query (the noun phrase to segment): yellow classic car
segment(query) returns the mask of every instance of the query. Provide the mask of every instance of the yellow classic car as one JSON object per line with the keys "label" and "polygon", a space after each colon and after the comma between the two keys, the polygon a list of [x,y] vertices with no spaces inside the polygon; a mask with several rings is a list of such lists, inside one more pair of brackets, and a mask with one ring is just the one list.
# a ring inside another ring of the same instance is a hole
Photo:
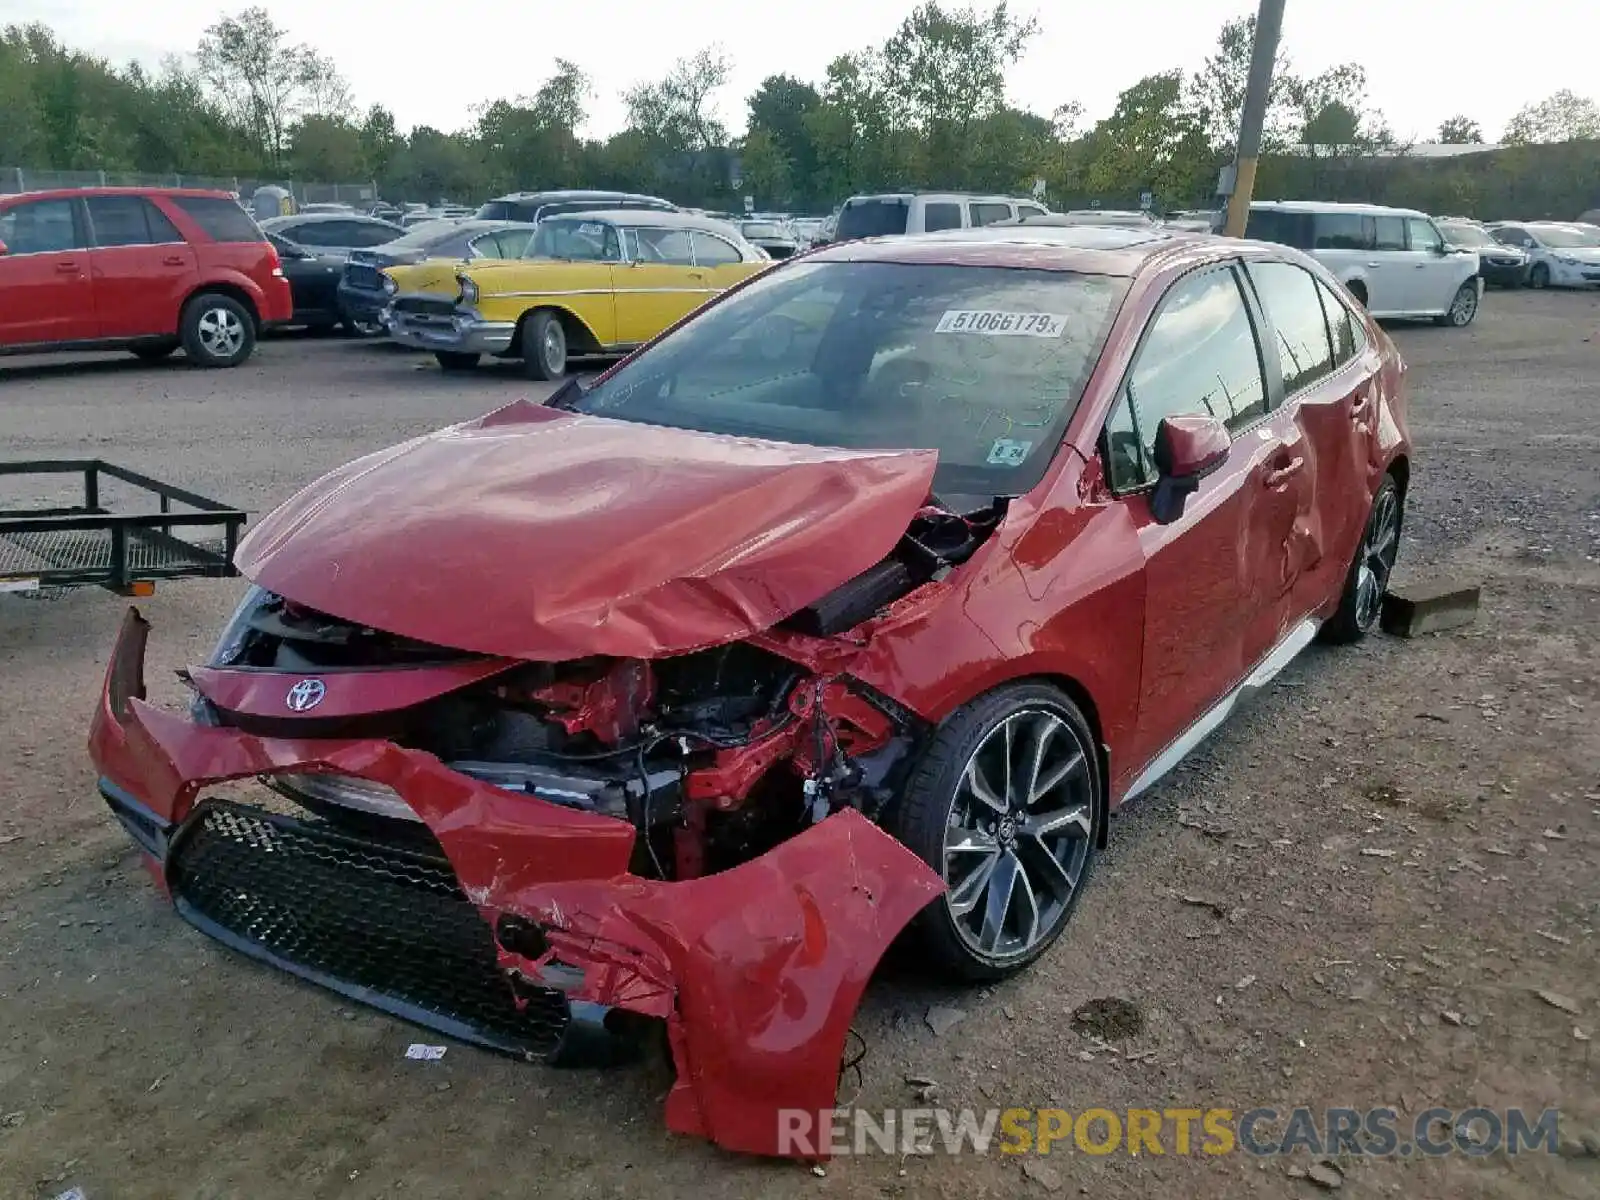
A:
{"label": "yellow classic car", "polygon": [[452,264],[436,261],[385,271],[392,298],[386,315],[390,337],[405,345],[433,351],[444,370],[470,370],[484,353],[522,359],[527,376],[546,381],[564,376],[570,358],[617,355],[642,344],[718,293],[772,264],[770,259],[727,223],[687,213],[632,210],[564,214],[542,221],[523,259]]}

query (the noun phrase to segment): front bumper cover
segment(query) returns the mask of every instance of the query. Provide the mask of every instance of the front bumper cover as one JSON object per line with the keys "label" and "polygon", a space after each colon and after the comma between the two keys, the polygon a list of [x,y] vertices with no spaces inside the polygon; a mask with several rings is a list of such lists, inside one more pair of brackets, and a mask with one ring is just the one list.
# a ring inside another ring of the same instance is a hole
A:
{"label": "front bumper cover", "polygon": [[496,322],[483,320],[472,314],[459,312],[450,317],[413,314],[390,305],[388,330],[390,338],[404,345],[421,350],[502,355],[510,352],[516,329],[515,322]]}
{"label": "front bumper cover", "polygon": [[[90,735],[90,751],[102,778],[101,790],[183,908],[183,888],[172,870],[192,829],[225,802],[201,797],[204,789],[222,782],[288,772],[331,771],[384,783],[400,794],[431,832],[464,896],[493,934],[495,960],[523,1004],[558,985],[574,1018],[556,1057],[618,1010],[664,1020],[678,1077],[666,1102],[668,1126],[741,1152],[779,1154],[780,1110],[831,1111],[849,1025],[867,981],[883,952],[915,913],[944,891],[942,880],[918,858],[854,810],[839,812],[756,860],[720,874],[676,883],[628,875],[632,826],[493,787],[453,772],[432,755],[377,740],[268,738],[196,723],[146,702],[142,666],[149,625],[131,609],[113,651]],[[299,968],[234,937],[223,940],[351,996],[440,1028],[426,1013],[404,1012],[332,975]],[[533,926],[537,937],[509,935]]]}

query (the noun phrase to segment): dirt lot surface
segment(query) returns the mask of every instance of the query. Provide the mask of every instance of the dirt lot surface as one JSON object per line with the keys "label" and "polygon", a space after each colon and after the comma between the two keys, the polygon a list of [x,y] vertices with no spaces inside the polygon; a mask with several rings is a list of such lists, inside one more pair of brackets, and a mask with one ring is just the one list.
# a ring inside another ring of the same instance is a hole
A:
{"label": "dirt lot surface", "polygon": [[[1412,366],[1416,463],[1402,569],[1482,583],[1484,606],[1474,627],[1408,642],[1379,636],[1352,650],[1313,650],[1156,791],[1122,815],[1072,926],[1046,959],[1027,975],[987,992],[934,989],[903,965],[880,972],[857,1022],[868,1048],[858,1103],[873,1110],[918,1103],[905,1075],[934,1078],[944,1105],[1104,1108],[1394,1106],[1409,1118],[1428,1107],[1562,1108],[1565,1154],[1344,1161],[1343,1194],[1455,1199],[1600,1196],[1600,1159],[1582,1155],[1581,1135],[1600,1128],[1600,865],[1600,295],[1494,293],[1469,331],[1401,327],[1394,333]],[[664,1132],[658,1105],[669,1079],[658,1069],[556,1073],[453,1045],[441,1063],[404,1061],[417,1030],[247,961],[193,932],[165,906],[95,794],[83,736],[123,602],[85,590],[51,599],[0,598],[0,1199],[51,1197],[78,1185],[91,1200],[131,1197],[735,1197],[1294,1196],[1318,1194],[1308,1153],[1276,1158],[1088,1154],[1064,1144],[1047,1158],[872,1156],[810,1167],[737,1158]],[[247,367],[226,373],[108,361],[0,361],[0,445],[10,457],[101,455],[261,512],[316,475],[357,454],[490,408],[529,389],[509,371],[445,378],[429,361],[376,345],[293,338],[270,340]],[[154,625],[149,676],[159,699],[180,699],[170,671],[203,657],[241,589],[231,581],[168,585],[143,606]],[[1072,1026],[1071,1013],[1098,997],[1128,1001],[1097,1043]],[[940,1035],[925,1020],[931,1006],[957,1006],[965,1017]]]}

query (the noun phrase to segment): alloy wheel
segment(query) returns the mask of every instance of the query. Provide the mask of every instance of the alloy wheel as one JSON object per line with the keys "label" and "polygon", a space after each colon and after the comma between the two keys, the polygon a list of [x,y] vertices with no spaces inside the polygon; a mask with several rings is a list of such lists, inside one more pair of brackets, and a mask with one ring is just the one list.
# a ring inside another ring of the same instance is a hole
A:
{"label": "alloy wheel", "polygon": [[558,321],[552,320],[546,324],[541,341],[540,349],[547,369],[552,376],[560,375],[565,370],[566,350],[564,331]]}
{"label": "alloy wheel", "polygon": [[967,762],[951,804],[945,836],[945,902],[958,936],[977,954],[995,964],[1023,957],[1062,924],[1081,879],[1091,850],[1094,809],[1087,748],[1062,716],[1043,708],[1027,708],[1010,715],[985,734]]}
{"label": "alloy wheel", "polygon": [[1476,286],[1469,282],[1460,287],[1452,303],[1449,314],[1451,323],[1457,327],[1463,327],[1470,323],[1475,315],[1478,304],[1478,294]]}
{"label": "alloy wheel", "polygon": [[222,307],[209,308],[202,313],[197,324],[197,333],[202,346],[209,355],[220,360],[230,359],[239,352],[245,342],[246,332],[242,321],[233,310]]}
{"label": "alloy wheel", "polygon": [[1356,625],[1363,632],[1371,629],[1377,619],[1398,550],[1399,528],[1399,500],[1394,488],[1390,487],[1381,491],[1375,503],[1360,552],[1357,571]]}

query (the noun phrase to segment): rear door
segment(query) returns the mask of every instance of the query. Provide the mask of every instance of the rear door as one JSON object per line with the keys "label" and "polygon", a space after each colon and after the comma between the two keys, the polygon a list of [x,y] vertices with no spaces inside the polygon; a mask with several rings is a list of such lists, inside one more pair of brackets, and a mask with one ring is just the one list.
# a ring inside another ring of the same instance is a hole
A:
{"label": "rear door", "polygon": [[1273,436],[1287,449],[1287,460],[1275,465],[1277,483],[1261,482],[1282,492],[1282,511],[1273,516],[1280,524],[1253,531],[1277,566],[1267,580],[1271,590],[1254,632],[1247,632],[1246,655],[1264,656],[1291,629],[1337,593],[1347,562],[1346,550],[1365,515],[1363,424],[1373,410],[1367,370],[1356,354],[1352,320],[1342,302],[1307,270],[1293,263],[1256,260],[1247,269],[1262,312],[1270,381],[1275,374],[1280,399],[1268,423]]}
{"label": "rear door", "polygon": [[88,196],[85,201],[93,246],[89,254],[94,284],[95,321],[99,338],[121,338],[176,334],[181,305],[197,279],[197,256],[170,219],[146,198],[132,194]]}
{"label": "rear door", "polygon": [[96,329],[86,224],[78,200],[67,198],[45,198],[16,202],[0,211],[0,240],[7,248],[0,256],[0,345],[12,346],[93,339]]}
{"label": "rear door", "polygon": [[[1255,429],[1267,416],[1267,382],[1257,335],[1235,266],[1223,264],[1199,269],[1176,282],[1163,299],[1144,336],[1120,400],[1106,426],[1102,445],[1110,484],[1125,506],[1145,559],[1147,602],[1142,657],[1138,730],[1131,759],[1143,763],[1156,758],[1239,681],[1246,666],[1243,634],[1254,622],[1263,589],[1261,575],[1275,566],[1245,552],[1262,493],[1259,478],[1264,463],[1280,449]],[[1164,525],[1153,520],[1148,497],[1156,482],[1153,455],[1157,425],[1165,416],[1212,415],[1227,424],[1235,440],[1226,464],[1202,480],[1177,521]]]}
{"label": "rear door", "polygon": [[708,269],[695,266],[693,234],[687,229],[638,226],[622,230],[626,263],[614,267],[617,343],[624,345],[639,344],[652,338],[703,302],[709,293]]}

